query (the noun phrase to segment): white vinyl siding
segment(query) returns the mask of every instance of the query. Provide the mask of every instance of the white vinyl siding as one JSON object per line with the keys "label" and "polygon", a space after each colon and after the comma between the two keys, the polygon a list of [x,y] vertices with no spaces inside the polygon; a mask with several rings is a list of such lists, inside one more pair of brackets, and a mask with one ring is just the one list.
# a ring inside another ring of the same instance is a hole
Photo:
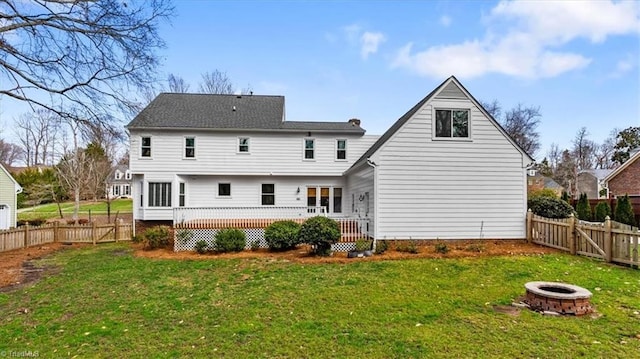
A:
{"label": "white vinyl siding", "polygon": [[[250,138],[250,155],[238,155],[238,138],[243,136],[239,133],[207,132],[198,133],[196,141],[197,149],[197,163],[183,160],[184,140],[186,133],[154,131],[153,136],[153,161],[139,159],[136,155],[131,156],[130,169],[133,173],[164,173],[170,171],[174,174],[199,175],[305,175],[340,176],[377,140],[378,136],[342,136],[348,141],[347,161],[336,161],[336,134],[315,134],[314,161],[301,161],[304,143],[299,134],[275,133],[251,133]],[[135,135],[135,130],[131,137],[131,149],[140,148],[140,137]]]}
{"label": "white vinyl siding", "polygon": [[[7,206],[3,208],[5,212],[1,214],[5,216],[2,223],[8,228],[15,227],[16,223],[16,209],[17,205],[16,192],[16,185],[12,178],[0,167],[0,205]],[[1,230],[6,228],[0,228]]]}
{"label": "white vinyl siding", "polygon": [[[424,106],[377,151],[374,159],[378,166],[377,217],[379,221],[377,239],[467,239],[488,238],[525,238],[526,194],[524,160],[522,153],[468,100],[449,100],[433,100]],[[432,140],[434,108],[469,108],[473,141],[444,141]]]}
{"label": "white vinyl siding", "polygon": [[[348,208],[350,212],[349,215],[353,217],[364,218],[369,218],[370,222],[370,233],[374,234],[375,209],[374,182],[374,169],[370,166],[365,164],[358,169],[351,172],[347,178],[346,192],[343,193],[343,212],[347,213],[346,209]],[[344,193],[348,194],[348,199],[349,203],[346,202],[347,198]]]}

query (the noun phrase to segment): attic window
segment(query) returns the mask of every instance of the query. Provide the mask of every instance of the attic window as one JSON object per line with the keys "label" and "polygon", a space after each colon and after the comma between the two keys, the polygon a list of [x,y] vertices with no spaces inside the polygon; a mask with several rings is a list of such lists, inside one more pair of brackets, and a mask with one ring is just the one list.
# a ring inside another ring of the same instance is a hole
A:
{"label": "attic window", "polygon": [[435,112],[435,137],[440,138],[469,138],[469,110],[451,109],[437,109]]}

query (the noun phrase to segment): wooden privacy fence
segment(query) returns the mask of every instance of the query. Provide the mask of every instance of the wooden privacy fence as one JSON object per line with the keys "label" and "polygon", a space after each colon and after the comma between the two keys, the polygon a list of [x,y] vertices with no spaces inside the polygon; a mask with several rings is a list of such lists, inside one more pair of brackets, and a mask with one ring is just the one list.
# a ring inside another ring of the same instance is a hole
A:
{"label": "wooden privacy fence", "polygon": [[32,246],[55,242],[76,243],[94,243],[115,242],[125,240],[130,240],[132,236],[132,224],[116,221],[116,223],[99,225],[95,223],[84,225],[68,225],[56,223],[35,227],[31,227],[27,225],[18,228],[2,231],[0,231],[0,252]]}
{"label": "wooden privacy fence", "polygon": [[640,236],[640,229],[611,220],[608,216],[604,223],[597,223],[581,221],[572,216],[566,219],[551,219],[535,215],[530,210],[527,214],[527,238],[529,242],[559,249],[575,254],[598,258],[611,262],[635,266],[640,266],[640,260],[638,255]]}

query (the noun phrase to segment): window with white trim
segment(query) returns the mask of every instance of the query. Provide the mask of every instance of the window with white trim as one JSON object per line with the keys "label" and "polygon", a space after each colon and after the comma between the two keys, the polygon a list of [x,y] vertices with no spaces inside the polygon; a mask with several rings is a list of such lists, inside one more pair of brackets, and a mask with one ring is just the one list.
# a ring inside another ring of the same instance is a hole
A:
{"label": "window with white trim", "polygon": [[336,160],[346,160],[347,158],[347,150],[346,148],[347,144],[347,140],[345,139],[340,139],[336,140]]}
{"label": "window with white trim", "polygon": [[184,182],[180,182],[179,185],[179,207],[184,207],[186,204],[186,186]]}
{"label": "window with white trim", "polygon": [[131,180],[132,176],[130,171],[128,169],[125,173],[125,179],[130,180]]}
{"label": "window with white trim", "polygon": [[309,160],[311,160],[315,158],[315,140],[313,139],[304,139],[304,159]]}
{"label": "window with white trim", "polygon": [[141,157],[151,157],[151,137],[141,137]]}
{"label": "window with white trim", "polygon": [[148,189],[149,189],[148,194],[149,199],[148,203],[149,207],[171,207],[171,182],[149,182]]}
{"label": "window with white trim", "polygon": [[185,150],[184,154],[185,158],[195,158],[195,137],[185,137]]}
{"label": "window with white trim", "polygon": [[123,186],[124,190],[124,191],[123,195],[128,196],[132,193],[130,191],[130,187],[128,184]]}
{"label": "window with white trim", "polygon": [[469,138],[470,115],[470,111],[465,109],[435,109],[435,138]]}
{"label": "window with white trim", "polygon": [[230,197],[231,195],[231,184],[229,183],[218,183],[218,196],[223,197]]}
{"label": "window with white trim", "polygon": [[275,185],[273,184],[262,184],[261,187],[261,204],[264,205],[275,205]]}
{"label": "window with white trim", "polygon": [[249,153],[250,151],[250,146],[249,148],[250,143],[250,139],[245,137],[241,137],[239,138],[238,139],[238,152],[241,153]]}

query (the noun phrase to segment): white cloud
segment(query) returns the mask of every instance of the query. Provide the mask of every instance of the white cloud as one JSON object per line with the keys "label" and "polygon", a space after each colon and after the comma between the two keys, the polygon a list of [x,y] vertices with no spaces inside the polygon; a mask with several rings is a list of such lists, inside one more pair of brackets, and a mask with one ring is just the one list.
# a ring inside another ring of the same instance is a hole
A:
{"label": "white cloud", "polygon": [[582,1],[501,1],[490,13],[486,19],[487,27],[483,38],[470,40],[457,44],[434,46],[421,51],[413,51],[411,43],[399,49],[391,66],[409,69],[421,75],[441,78],[453,74],[462,78],[478,77],[488,73],[498,73],[512,76],[528,78],[554,77],[569,71],[585,68],[592,60],[580,54],[561,50],[562,46],[575,39],[583,38],[595,43],[603,42],[610,36],[629,34],[636,35],[640,34],[640,4],[635,2],[591,1],[587,3]]}
{"label": "white cloud", "polygon": [[610,78],[618,78],[631,71],[639,65],[638,59],[633,56],[629,54],[625,58],[618,61],[615,68],[609,75]]}
{"label": "white cloud", "polygon": [[386,40],[385,35],[379,32],[364,32],[361,36],[360,41],[361,39],[361,55],[363,59],[367,59],[369,55],[377,52],[380,44]]}
{"label": "white cloud", "polygon": [[439,21],[442,26],[447,27],[452,23],[452,21],[451,17],[447,16],[448,15],[444,15],[440,17]]}
{"label": "white cloud", "polygon": [[359,47],[362,59],[367,59],[372,54],[376,53],[381,43],[386,42],[386,37],[383,33],[379,32],[365,31],[361,25],[353,24],[352,25],[344,26],[342,30],[348,43],[355,47]]}

